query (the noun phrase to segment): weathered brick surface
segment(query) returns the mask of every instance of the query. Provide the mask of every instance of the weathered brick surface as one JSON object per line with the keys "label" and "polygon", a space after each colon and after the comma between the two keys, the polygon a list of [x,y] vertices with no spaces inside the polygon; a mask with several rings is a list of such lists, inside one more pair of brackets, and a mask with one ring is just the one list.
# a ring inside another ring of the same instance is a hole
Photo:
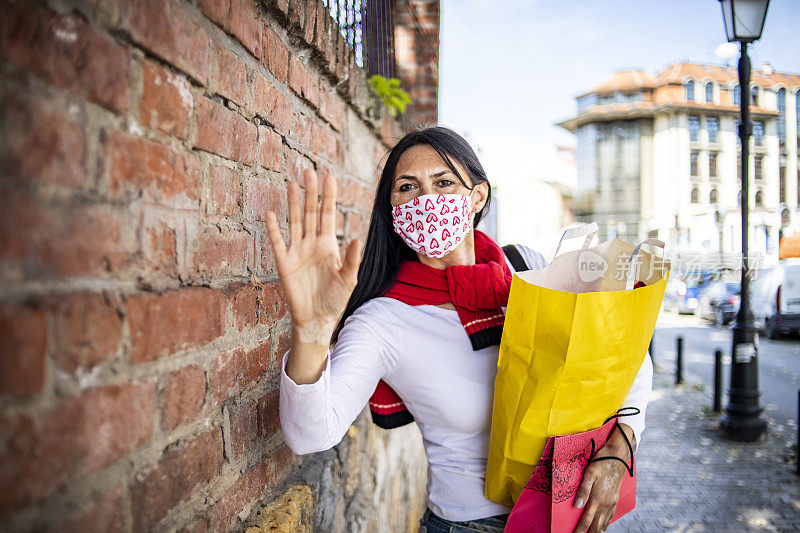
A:
{"label": "weathered brick surface", "polygon": [[[68,2],[10,0],[0,3],[0,239],[0,423],[0,531],[242,531],[251,516],[297,483],[312,486],[318,531],[355,527],[408,529],[409,515],[421,513],[425,467],[419,435],[414,429],[386,434],[370,425],[363,413],[339,449],[307,458],[296,457],[282,440],[278,407],[278,360],[291,344],[291,320],[264,222],[271,210],[288,238],[286,185],[290,179],[303,186],[302,171],[309,167],[339,180],[336,227],[340,248],[365,227],[376,169],[373,155],[387,149],[387,127],[396,134],[400,123],[377,121],[373,110],[380,106],[321,0],[72,0]],[[408,490],[398,492],[389,481],[398,470]],[[366,463],[371,465],[362,478],[351,473]]]}
{"label": "weathered brick surface", "polygon": [[138,108],[140,121],[145,125],[182,139],[186,137],[188,130],[188,124],[193,105],[193,98],[189,83],[185,78],[170,71],[150,61],[146,61],[141,64],[142,72],[142,94]]}

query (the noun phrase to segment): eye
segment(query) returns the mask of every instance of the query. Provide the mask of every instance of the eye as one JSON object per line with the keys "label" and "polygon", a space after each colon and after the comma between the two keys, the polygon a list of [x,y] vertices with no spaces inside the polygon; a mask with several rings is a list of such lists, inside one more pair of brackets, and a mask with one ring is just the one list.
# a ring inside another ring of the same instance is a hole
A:
{"label": "eye", "polygon": [[440,186],[446,186],[444,187],[450,186],[454,184],[454,182],[448,179],[443,179],[438,182]]}
{"label": "eye", "polygon": [[405,189],[403,188],[407,186],[411,186],[411,184],[410,183],[406,183],[402,185],[398,188],[399,193],[400,192],[405,192],[409,190],[410,189]]}

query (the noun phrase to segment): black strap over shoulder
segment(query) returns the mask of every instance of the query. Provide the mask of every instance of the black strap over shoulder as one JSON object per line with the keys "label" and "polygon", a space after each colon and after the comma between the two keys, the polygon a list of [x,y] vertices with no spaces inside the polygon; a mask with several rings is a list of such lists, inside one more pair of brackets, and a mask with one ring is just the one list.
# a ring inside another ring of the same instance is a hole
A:
{"label": "black strap over shoulder", "polygon": [[515,244],[509,244],[502,247],[505,254],[516,271],[520,271],[529,270],[530,268],[525,261]]}

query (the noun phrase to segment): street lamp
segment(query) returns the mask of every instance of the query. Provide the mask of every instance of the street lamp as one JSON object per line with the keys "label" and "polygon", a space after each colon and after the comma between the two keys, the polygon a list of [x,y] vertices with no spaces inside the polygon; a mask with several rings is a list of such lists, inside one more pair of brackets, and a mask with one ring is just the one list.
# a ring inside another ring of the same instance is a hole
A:
{"label": "street lamp", "polygon": [[741,118],[739,128],[739,135],[741,143],[741,188],[742,259],[740,305],[733,331],[732,353],[730,386],[728,390],[728,402],[720,423],[721,434],[726,438],[751,442],[756,440],[766,431],[766,420],[760,416],[764,409],[759,404],[758,371],[758,342],[749,301],[748,222],[749,194],[749,143],[752,127],[750,119],[750,78],[751,66],[747,51],[747,43],[760,39],[765,21],[769,0],[720,0],[728,42],[739,41],[741,45],[741,54],[738,64]]}

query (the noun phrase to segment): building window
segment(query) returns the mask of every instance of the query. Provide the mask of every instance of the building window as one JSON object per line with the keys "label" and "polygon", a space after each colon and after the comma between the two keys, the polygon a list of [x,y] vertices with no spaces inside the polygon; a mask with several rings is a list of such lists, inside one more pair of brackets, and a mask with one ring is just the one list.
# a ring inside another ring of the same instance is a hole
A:
{"label": "building window", "polygon": [[709,203],[712,204],[716,204],[718,201],[718,192],[716,188],[712,189],[711,190],[709,194]]}
{"label": "building window", "polygon": [[780,145],[783,146],[786,141],[786,115],[785,111],[786,103],[786,90],[782,88],[777,91],[777,103],[779,116],[778,119],[778,137]]}
{"label": "building window", "polygon": [[713,92],[713,83],[708,81],[705,85],[705,98],[706,102],[712,102],[714,101]]}
{"label": "building window", "polygon": [[758,208],[764,205],[764,201],[763,197],[764,195],[762,190],[758,190],[755,195],[755,204]]}
{"label": "building window", "polygon": [[733,91],[733,97],[734,105],[738,105],[737,106],[741,104],[741,90],[739,85],[735,85]]}
{"label": "building window", "polygon": [[688,124],[690,136],[690,141],[694,142],[698,141],[699,136],[700,124],[700,119],[698,116],[690,115],[688,118]]}
{"label": "building window", "polygon": [[754,106],[758,106],[759,104],[759,90],[758,86],[752,86],[751,89],[751,105]]}
{"label": "building window", "polygon": [[758,180],[762,179],[763,177],[762,169],[763,165],[763,154],[756,154],[754,157],[754,178]]}
{"label": "building window", "polygon": [[695,97],[694,96],[694,80],[689,80],[684,83],[685,95],[685,99],[689,101],[694,101]]}
{"label": "building window", "polygon": [[779,202],[784,203],[786,202],[786,168],[784,164],[779,167]]}
{"label": "building window", "polygon": [[709,177],[713,178],[717,178],[717,167],[718,153],[713,151],[708,153],[708,159]]}
{"label": "building window", "polygon": [[699,190],[697,187],[693,188],[692,187],[690,199],[691,203],[695,204],[699,203]]}
{"label": "building window", "polygon": [[714,143],[718,142],[719,124],[719,117],[706,117],[706,127],[708,134],[708,141]]}
{"label": "building window", "polygon": [[753,134],[754,144],[757,146],[762,146],[763,142],[764,132],[764,125],[763,121],[753,121]]}
{"label": "building window", "polygon": [[690,153],[690,176],[698,176],[698,162],[699,152],[693,149]]}

